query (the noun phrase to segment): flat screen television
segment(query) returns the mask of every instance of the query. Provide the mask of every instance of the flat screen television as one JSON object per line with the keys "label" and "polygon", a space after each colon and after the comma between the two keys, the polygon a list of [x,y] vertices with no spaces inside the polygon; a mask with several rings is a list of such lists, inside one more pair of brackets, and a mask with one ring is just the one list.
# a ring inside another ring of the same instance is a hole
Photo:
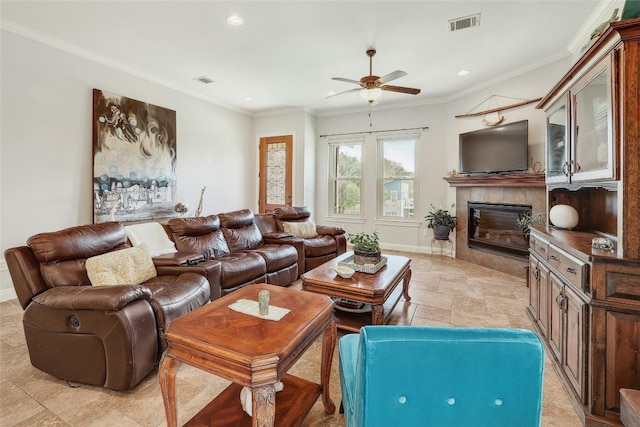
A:
{"label": "flat screen television", "polygon": [[494,173],[500,173],[526,171],[529,167],[528,156],[528,120],[517,122],[466,133],[459,134],[459,172],[465,174]]}

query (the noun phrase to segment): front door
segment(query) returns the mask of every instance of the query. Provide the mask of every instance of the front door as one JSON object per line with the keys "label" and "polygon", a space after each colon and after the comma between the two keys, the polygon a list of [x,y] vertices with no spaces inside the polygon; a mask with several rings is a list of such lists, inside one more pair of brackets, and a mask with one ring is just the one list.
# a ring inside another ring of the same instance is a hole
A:
{"label": "front door", "polygon": [[259,198],[259,213],[271,213],[277,207],[291,206],[292,200],[292,155],[293,135],[286,135],[284,136],[266,137],[260,138],[260,168],[259,175],[260,179]]}

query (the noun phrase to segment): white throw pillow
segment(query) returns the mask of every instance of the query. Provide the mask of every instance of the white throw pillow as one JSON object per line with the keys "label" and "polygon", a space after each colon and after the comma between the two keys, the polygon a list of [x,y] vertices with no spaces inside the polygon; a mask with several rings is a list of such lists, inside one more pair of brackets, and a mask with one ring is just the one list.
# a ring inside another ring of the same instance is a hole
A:
{"label": "white throw pillow", "polygon": [[142,244],[147,244],[150,253],[152,257],[165,254],[173,253],[177,252],[174,242],[169,238],[165,230],[161,224],[157,222],[148,222],[150,223],[145,223],[130,225],[125,227],[126,232],[129,240],[133,246],[138,246]]}
{"label": "white throw pillow", "polygon": [[313,221],[306,221],[304,222],[283,222],[283,230],[288,233],[292,234],[294,237],[303,238],[312,238],[317,236],[316,226]]}
{"label": "white throw pillow", "polygon": [[115,251],[92,257],[87,259],[85,264],[88,276],[93,286],[100,286],[134,284],[138,285],[158,275],[146,245],[143,244],[139,246]]}

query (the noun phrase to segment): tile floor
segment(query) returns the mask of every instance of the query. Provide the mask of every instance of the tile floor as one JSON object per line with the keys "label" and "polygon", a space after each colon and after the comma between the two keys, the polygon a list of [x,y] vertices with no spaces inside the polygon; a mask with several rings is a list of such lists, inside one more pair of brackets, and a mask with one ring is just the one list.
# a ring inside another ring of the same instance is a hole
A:
{"label": "tile floor", "polygon": [[[165,426],[165,417],[156,368],[135,389],[127,392],[117,392],[94,386],[71,388],[65,382],[37,370],[30,365],[21,322],[22,310],[16,300],[0,303],[0,426]],[[445,256],[433,256],[411,253],[406,255],[412,258],[411,302],[400,302],[390,321],[394,324],[507,327],[532,328],[525,311],[528,299],[528,292],[523,279]],[[183,364],[179,369],[177,383],[179,423],[183,424],[228,385],[226,381]],[[556,426],[569,427],[582,425],[552,365],[547,359],[544,384],[543,426]],[[321,342],[317,341],[290,371],[295,375],[318,382]],[[344,426],[343,416],[337,413],[326,415],[319,399],[304,422],[304,426]],[[337,357],[334,357],[330,387],[331,398],[339,405],[340,397]],[[291,286],[300,287],[299,281]]]}

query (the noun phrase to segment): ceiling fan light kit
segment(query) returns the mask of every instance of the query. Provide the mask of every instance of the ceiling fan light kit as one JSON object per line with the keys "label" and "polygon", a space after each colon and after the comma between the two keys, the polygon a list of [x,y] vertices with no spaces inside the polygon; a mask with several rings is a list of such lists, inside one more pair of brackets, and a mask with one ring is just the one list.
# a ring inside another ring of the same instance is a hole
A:
{"label": "ceiling fan light kit", "polygon": [[365,52],[369,58],[370,64],[369,75],[363,77],[359,80],[349,79],[338,77],[332,78],[333,80],[356,84],[361,87],[328,96],[327,98],[350,92],[359,91],[362,98],[371,104],[375,103],[380,97],[383,91],[389,91],[415,95],[420,94],[420,89],[387,85],[386,83],[407,75],[404,71],[398,70],[381,77],[373,75],[372,68],[372,59],[376,52],[374,49],[370,49]]}
{"label": "ceiling fan light kit", "polygon": [[360,92],[361,97],[368,102],[372,104],[374,103],[381,97],[382,93],[382,89],[373,87],[375,88],[368,89],[361,91]]}

